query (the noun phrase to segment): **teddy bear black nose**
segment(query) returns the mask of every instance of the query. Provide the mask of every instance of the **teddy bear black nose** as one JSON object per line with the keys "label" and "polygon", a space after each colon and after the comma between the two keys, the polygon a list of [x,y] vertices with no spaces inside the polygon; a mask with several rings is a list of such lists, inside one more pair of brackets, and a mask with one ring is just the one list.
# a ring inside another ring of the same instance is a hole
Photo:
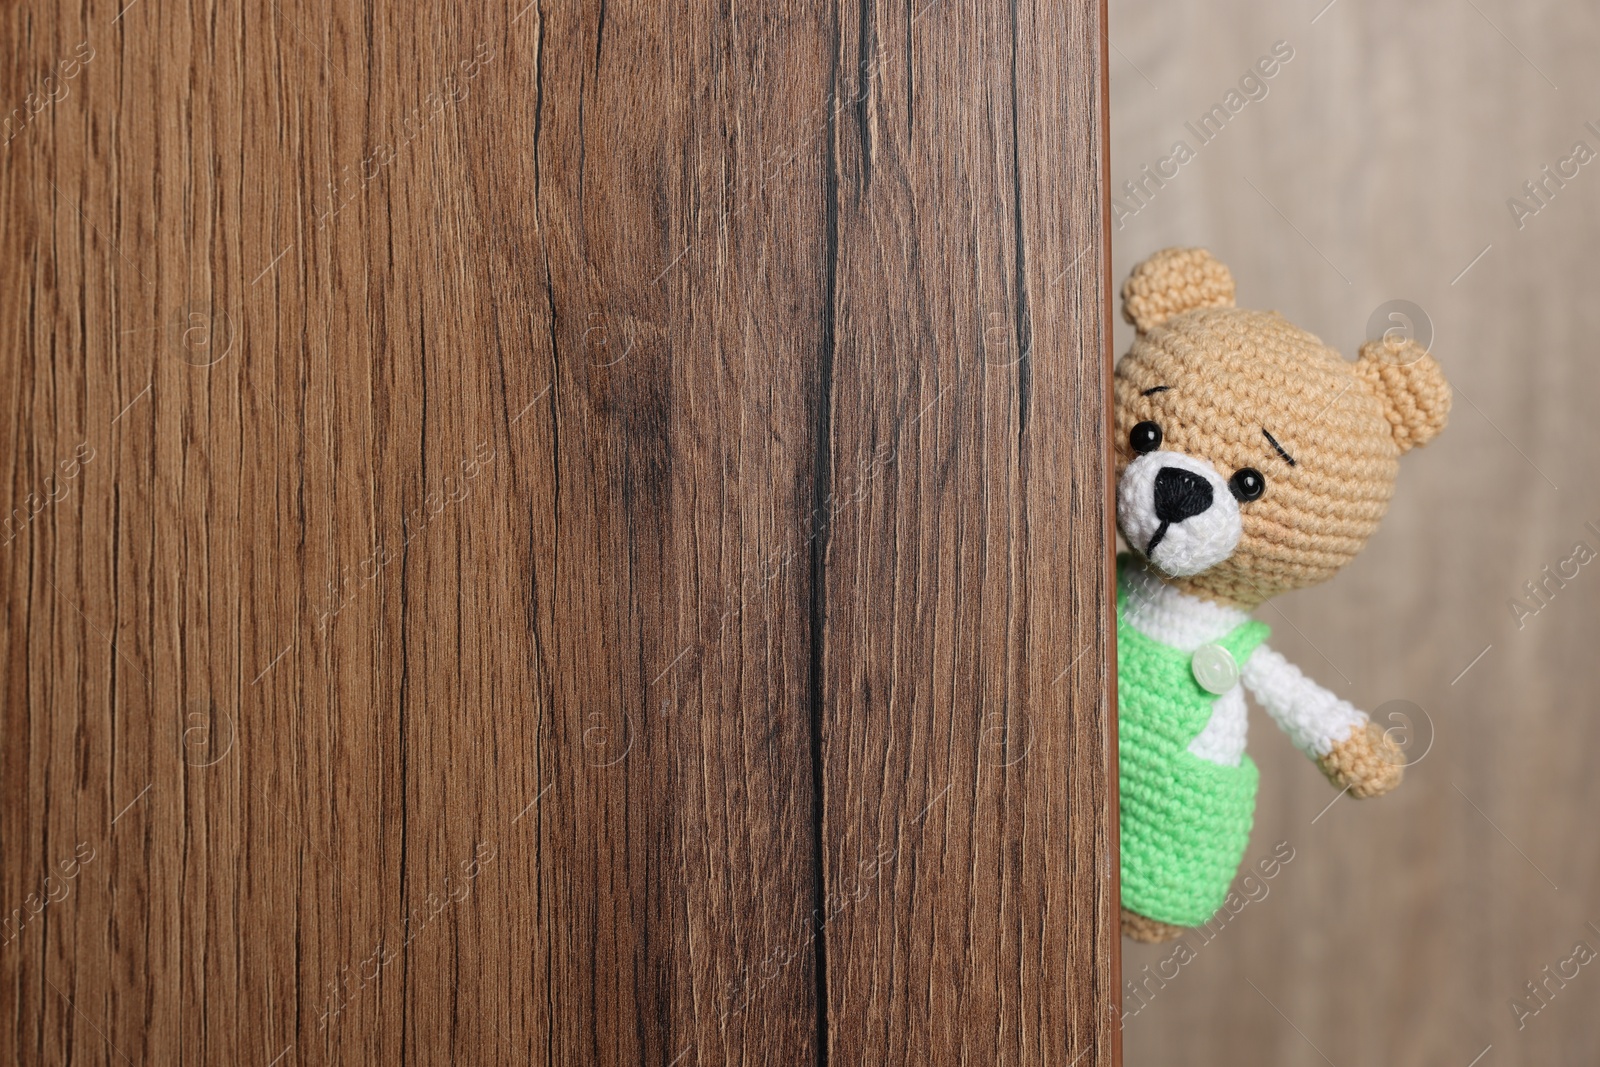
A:
{"label": "teddy bear black nose", "polygon": [[1155,516],[1164,523],[1176,523],[1205,512],[1213,503],[1213,491],[1208,481],[1199,475],[1179,467],[1167,466],[1158,471],[1154,485]]}

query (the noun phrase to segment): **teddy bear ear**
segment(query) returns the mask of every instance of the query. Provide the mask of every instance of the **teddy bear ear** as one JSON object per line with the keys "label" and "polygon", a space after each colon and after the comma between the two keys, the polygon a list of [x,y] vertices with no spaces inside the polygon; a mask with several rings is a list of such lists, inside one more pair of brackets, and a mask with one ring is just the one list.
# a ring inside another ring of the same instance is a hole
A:
{"label": "teddy bear ear", "polygon": [[1136,266],[1122,288],[1123,316],[1142,334],[1162,325],[1171,317],[1197,308],[1234,306],[1235,282],[1227,267],[1202,248],[1168,248],[1156,253]]}
{"label": "teddy bear ear", "polygon": [[1355,367],[1358,376],[1380,400],[1401,453],[1428,443],[1444,428],[1452,402],[1452,391],[1440,367],[1423,346],[1412,339],[1387,338],[1368,342],[1362,346]]}

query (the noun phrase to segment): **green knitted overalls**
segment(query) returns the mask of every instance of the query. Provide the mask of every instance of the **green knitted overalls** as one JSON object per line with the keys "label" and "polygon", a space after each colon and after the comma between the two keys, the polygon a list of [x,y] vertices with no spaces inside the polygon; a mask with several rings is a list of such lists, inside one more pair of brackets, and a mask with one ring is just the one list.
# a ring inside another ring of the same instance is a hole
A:
{"label": "green knitted overalls", "polygon": [[[1258,778],[1257,767],[1247,754],[1236,767],[1220,765],[1190,754],[1188,747],[1209,721],[1216,696],[1201,687],[1191,671],[1191,655],[1148,638],[1125,620],[1127,592],[1119,580],[1117,654],[1122,904],[1145,917],[1185,927],[1203,924],[1222,906],[1248,843]],[[1250,619],[1216,642],[1230,652],[1240,668],[1271,632],[1264,623]]]}

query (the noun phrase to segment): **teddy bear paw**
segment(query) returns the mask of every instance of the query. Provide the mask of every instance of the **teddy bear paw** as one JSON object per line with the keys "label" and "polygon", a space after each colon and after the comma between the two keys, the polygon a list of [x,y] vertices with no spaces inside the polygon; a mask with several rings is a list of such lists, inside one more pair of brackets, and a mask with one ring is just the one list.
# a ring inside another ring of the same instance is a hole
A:
{"label": "teddy bear paw", "polygon": [[1133,940],[1144,943],[1161,943],[1173,940],[1181,936],[1186,928],[1152,919],[1134,912],[1125,907],[1121,910],[1121,930],[1123,935]]}
{"label": "teddy bear paw", "polygon": [[1356,798],[1375,797],[1389,792],[1401,782],[1406,762],[1403,752],[1376,723],[1368,722],[1363,729],[1356,730],[1346,739],[1317,761],[1324,774],[1337,787],[1348,790]]}

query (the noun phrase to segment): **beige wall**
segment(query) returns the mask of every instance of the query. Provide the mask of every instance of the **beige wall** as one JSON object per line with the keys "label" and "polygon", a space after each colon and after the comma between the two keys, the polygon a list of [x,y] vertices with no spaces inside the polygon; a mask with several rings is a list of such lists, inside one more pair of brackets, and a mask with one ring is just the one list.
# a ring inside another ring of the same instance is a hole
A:
{"label": "beige wall", "polygon": [[[1597,691],[1600,687],[1600,559],[1519,629],[1508,602],[1546,566],[1566,559],[1579,539],[1600,551],[1600,516],[1597,328],[1600,324],[1600,158],[1587,166],[1519,229],[1506,200],[1581,140],[1600,153],[1600,70],[1600,14],[1593,5],[1469,0],[1390,5],[1354,0],[1290,5],[1242,0],[1206,5],[1113,0],[1111,7],[1113,187],[1167,154],[1194,121],[1279,39],[1296,54],[1231,123],[1114,235],[1117,283],[1141,257],[1166,244],[1205,244],[1235,270],[1241,305],[1278,309],[1353,357],[1373,310],[1390,299],[1411,299],[1429,314],[1436,354],[1459,391],[1449,430],[1430,447],[1406,458],[1393,510],[1366,552],[1333,582],[1263,608],[1278,647],[1325,685],[1370,711],[1396,699],[1416,702],[1432,727],[1432,745],[1396,794],[1376,801],[1341,800],[1319,818],[1334,792],[1260,713],[1253,713],[1251,748],[1264,776],[1251,860],[1288,840],[1296,858],[1165,986],[1149,979],[1146,1008],[1125,1023],[1129,1067],[1175,1064],[1469,1065],[1594,1063],[1600,1042],[1600,957],[1519,1025],[1510,1002],[1569,958],[1580,940],[1599,953],[1600,863]],[[1138,981],[1174,950],[1128,945],[1125,976]]]}

